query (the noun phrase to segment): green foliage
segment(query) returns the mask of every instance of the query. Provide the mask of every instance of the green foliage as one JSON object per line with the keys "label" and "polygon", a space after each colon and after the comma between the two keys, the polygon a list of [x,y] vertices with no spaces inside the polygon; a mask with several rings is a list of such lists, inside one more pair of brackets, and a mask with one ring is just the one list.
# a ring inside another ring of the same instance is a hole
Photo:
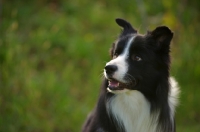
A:
{"label": "green foliage", "polygon": [[145,33],[147,29],[151,30],[159,25],[167,25],[174,31],[175,35],[172,44],[172,74],[179,81],[182,92],[180,99],[180,105],[178,109],[176,118],[178,131],[184,132],[189,131],[198,132],[200,129],[200,107],[199,102],[200,96],[198,96],[200,83],[199,81],[200,75],[200,48],[198,35],[200,34],[200,29],[199,22],[200,18],[199,11],[199,1],[187,1],[181,2],[169,0],[154,1],[150,0],[146,2],[138,0],[132,1],[127,0],[93,1],[87,0],[83,1],[79,0],[70,1],[62,0],[36,0],[31,2],[27,1],[7,0],[3,2],[0,40],[0,131],[5,132],[61,132],[65,131],[70,132],[79,132],[87,115],[94,106],[97,99],[104,65],[109,59],[108,49],[117,36],[121,29],[115,24],[114,19],[118,17],[127,18],[141,33]]}

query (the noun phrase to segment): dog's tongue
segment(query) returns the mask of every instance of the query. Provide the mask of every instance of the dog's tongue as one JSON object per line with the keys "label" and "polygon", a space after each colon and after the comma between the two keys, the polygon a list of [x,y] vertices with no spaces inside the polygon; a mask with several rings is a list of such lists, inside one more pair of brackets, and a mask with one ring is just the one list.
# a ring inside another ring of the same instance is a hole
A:
{"label": "dog's tongue", "polygon": [[119,82],[114,80],[110,81],[109,82],[109,86],[114,87],[118,87],[119,86]]}

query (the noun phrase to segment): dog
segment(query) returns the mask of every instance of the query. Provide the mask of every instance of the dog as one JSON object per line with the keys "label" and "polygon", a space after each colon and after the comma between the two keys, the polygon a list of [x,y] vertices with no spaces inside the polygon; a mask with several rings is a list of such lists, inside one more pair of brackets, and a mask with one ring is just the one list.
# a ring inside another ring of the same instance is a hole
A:
{"label": "dog", "polygon": [[112,46],[110,51],[111,59],[105,66],[104,71],[104,77],[99,98],[95,108],[88,117],[82,129],[82,132],[176,132],[176,127],[174,117],[175,109],[178,103],[179,88],[177,83],[173,77],[171,77],[169,72],[170,68],[170,43],[173,37],[173,33],[167,26],[160,26],[152,31],[148,31],[145,35],[138,34],[136,29],[134,29],[130,23],[123,19],[117,17],[116,22],[122,28],[122,32]]}

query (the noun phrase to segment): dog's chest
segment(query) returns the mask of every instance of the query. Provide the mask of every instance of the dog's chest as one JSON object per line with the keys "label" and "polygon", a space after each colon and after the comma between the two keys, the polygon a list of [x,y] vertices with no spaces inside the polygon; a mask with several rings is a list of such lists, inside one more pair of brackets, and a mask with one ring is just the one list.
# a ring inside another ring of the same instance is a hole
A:
{"label": "dog's chest", "polygon": [[141,93],[137,91],[128,91],[128,92],[117,94],[107,103],[108,112],[114,116],[120,128],[123,125],[126,132],[154,132],[156,131],[156,127],[157,125],[155,121],[156,116],[154,116],[150,115],[150,105],[149,103]]}

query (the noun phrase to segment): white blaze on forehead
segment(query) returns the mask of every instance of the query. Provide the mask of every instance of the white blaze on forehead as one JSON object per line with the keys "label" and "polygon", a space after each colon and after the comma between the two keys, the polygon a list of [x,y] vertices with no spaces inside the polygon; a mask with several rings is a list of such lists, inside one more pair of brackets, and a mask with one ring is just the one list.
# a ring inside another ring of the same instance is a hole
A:
{"label": "white blaze on forehead", "polygon": [[[129,54],[129,50],[131,45],[134,40],[135,36],[131,36],[128,41],[125,48],[124,49],[122,54],[121,54],[116,58],[107,63],[106,66],[109,65],[115,65],[119,68],[118,69],[113,75],[113,79],[114,78],[117,80],[125,83],[127,81],[123,79],[125,78],[124,77],[126,73],[128,70],[128,65],[126,61],[127,58]],[[104,72],[105,76],[107,76],[106,73],[107,72]]]}
{"label": "white blaze on forehead", "polygon": [[134,38],[135,38],[135,36],[131,36],[133,37],[129,38],[129,40],[126,46],[122,55],[126,58],[128,57],[130,47],[132,43]]}

